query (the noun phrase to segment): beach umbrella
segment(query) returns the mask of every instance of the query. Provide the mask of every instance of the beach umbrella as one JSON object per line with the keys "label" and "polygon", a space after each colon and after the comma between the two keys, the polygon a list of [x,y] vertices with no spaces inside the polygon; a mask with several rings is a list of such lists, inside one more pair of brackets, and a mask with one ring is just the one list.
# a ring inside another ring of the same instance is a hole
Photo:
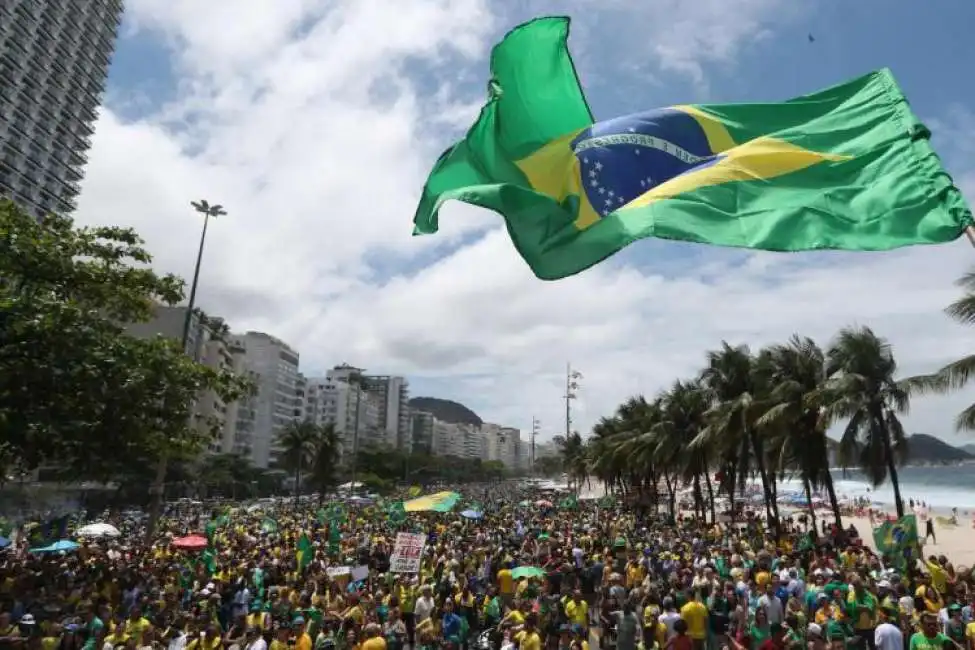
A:
{"label": "beach umbrella", "polygon": [[59,540],[47,546],[29,549],[29,553],[47,553],[72,551],[79,548],[79,544],[73,541],[67,540]]}
{"label": "beach umbrella", "polygon": [[93,538],[108,537],[114,538],[120,536],[120,531],[115,527],[106,523],[94,523],[82,527],[75,532],[76,537],[89,537]]}
{"label": "beach umbrella", "polygon": [[210,544],[205,536],[197,534],[192,534],[184,537],[177,538],[172,541],[172,546],[179,549],[190,550],[201,550],[207,547]]}
{"label": "beach umbrella", "polygon": [[462,517],[470,519],[480,519],[484,514],[475,510],[469,509],[463,511],[460,513]]}
{"label": "beach umbrella", "polygon": [[541,568],[532,566],[524,566],[522,567],[517,567],[511,571],[512,578],[516,579],[538,577],[545,577],[546,575],[545,571]]}

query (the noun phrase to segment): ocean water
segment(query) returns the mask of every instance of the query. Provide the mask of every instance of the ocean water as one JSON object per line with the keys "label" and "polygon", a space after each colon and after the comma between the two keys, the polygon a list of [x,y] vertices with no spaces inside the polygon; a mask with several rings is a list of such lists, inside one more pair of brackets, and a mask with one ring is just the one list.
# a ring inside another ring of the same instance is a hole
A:
{"label": "ocean water", "polygon": [[[956,507],[962,513],[975,510],[975,464],[938,466],[910,466],[898,468],[898,476],[902,498],[907,503],[908,499],[925,502],[930,508],[939,511],[946,511]],[[875,488],[871,486],[862,473],[851,470],[831,469],[834,487],[838,497],[867,497],[872,502],[887,505],[894,504],[893,488],[889,482]],[[802,490],[801,481],[790,479],[779,483],[779,493]]]}

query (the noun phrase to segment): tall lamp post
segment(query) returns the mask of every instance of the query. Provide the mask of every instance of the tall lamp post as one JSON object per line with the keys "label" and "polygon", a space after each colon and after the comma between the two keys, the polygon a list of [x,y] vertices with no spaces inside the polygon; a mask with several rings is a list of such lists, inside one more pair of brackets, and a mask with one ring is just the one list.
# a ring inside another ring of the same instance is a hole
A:
{"label": "tall lamp post", "polygon": [[[189,202],[195,211],[204,217],[200,240],[181,339],[181,348],[185,354],[192,354],[187,348],[195,303],[208,224],[210,218],[216,218],[227,214],[223,206],[218,204],[212,205],[206,200]],[[150,490],[152,497],[149,520],[147,528],[147,540],[151,542],[163,505],[168,458],[162,452],[157,464],[155,478]]]}
{"label": "tall lamp post", "polygon": [[566,377],[566,391],[564,396],[565,402],[565,433],[566,441],[568,441],[571,435],[571,401],[577,398],[577,392],[579,388],[578,380],[583,378],[581,373],[572,369],[571,364],[567,364]]}
{"label": "tall lamp post", "polygon": [[533,416],[530,437],[529,470],[531,478],[535,478],[535,450],[536,438],[540,431],[540,420]]}

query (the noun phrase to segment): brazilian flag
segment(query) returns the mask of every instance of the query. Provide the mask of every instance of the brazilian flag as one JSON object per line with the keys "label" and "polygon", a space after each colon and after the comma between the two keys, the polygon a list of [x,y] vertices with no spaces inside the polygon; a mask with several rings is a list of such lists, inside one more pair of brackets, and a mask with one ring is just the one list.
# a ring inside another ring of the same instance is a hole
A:
{"label": "brazilian flag", "polygon": [[677,105],[597,122],[591,112],[568,49],[569,18],[540,18],[515,28],[492,51],[488,101],[465,137],[442,154],[428,178],[414,218],[414,234],[436,233],[439,208],[447,200],[457,200],[500,212],[515,247],[539,278],[551,280],[573,275],[605,259],[637,239],[651,237],[774,251],[803,251],[817,249],[886,250],[909,245],[942,243],[956,239],[973,221],[970,209],[929,144],[930,131],[915,117],[889,69],[880,70],[810,95],[775,103]]}

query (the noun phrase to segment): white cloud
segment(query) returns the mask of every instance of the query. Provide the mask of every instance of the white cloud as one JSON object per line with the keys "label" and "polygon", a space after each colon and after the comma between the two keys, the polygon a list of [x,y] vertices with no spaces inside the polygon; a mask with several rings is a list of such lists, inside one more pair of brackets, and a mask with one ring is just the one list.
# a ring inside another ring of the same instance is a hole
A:
{"label": "white cloud", "polygon": [[[178,100],[137,122],[123,122],[108,108],[98,125],[79,212],[81,222],[132,223],[145,235],[161,269],[190,276],[200,224],[187,202],[200,197],[224,204],[231,214],[212,224],[199,291],[203,308],[226,316],[235,328],[269,330],[297,347],[311,372],[344,360],[376,370],[446,381],[450,398],[466,402],[487,419],[526,428],[535,414],[548,434],[562,427],[565,361],[571,360],[584,374],[576,416],[582,430],[630,394],[661,389],[674,378],[697,370],[705,350],[725,340],[761,345],[800,331],[824,342],[841,326],[859,321],[893,340],[906,373],[927,370],[970,350],[969,334],[939,313],[956,294],[950,283],[975,257],[964,243],[883,255],[823,255],[824,266],[807,269],[808,257],[767,255],[740,256],[709,249],[706,267],[674,277],[609,263],[559,283],[538,282],[515,253],[494,215],[451,205],[442,214],[442,232],[434,237],[410,238],[410,221],[420,186],[435,155],[477,109],[483,85],[471,92],[469,79],[484,79],[487,48],[512,19],[492,15],[488,0],[400,0],[394,13],[380,0],[252,0],[244,11],[236,0],[131,0],[128,14],[137,34],[162,33],[174,46],[173,58],[182,79]],[[771,0],[684,2],[662,0],[628,14],[612,1],[600,12],[576,20],[573,46],[583,67],[607,55],[599,47],[643,47],[650,74],[674,70],[701,84],[706,64],[731,65],[740,48],[781,19],[787,3]],[[919,402],[908,424],[914,430],[944,435],[965,396]],[[445,82],[416,81],[415,69],[439,68]],[[415,269],[387,279],[373,277],[377,266]],[[528,11],[566,11],[552,3],[530,0]],[[596,7],[592,0],[573,0],[572,8]]]}

